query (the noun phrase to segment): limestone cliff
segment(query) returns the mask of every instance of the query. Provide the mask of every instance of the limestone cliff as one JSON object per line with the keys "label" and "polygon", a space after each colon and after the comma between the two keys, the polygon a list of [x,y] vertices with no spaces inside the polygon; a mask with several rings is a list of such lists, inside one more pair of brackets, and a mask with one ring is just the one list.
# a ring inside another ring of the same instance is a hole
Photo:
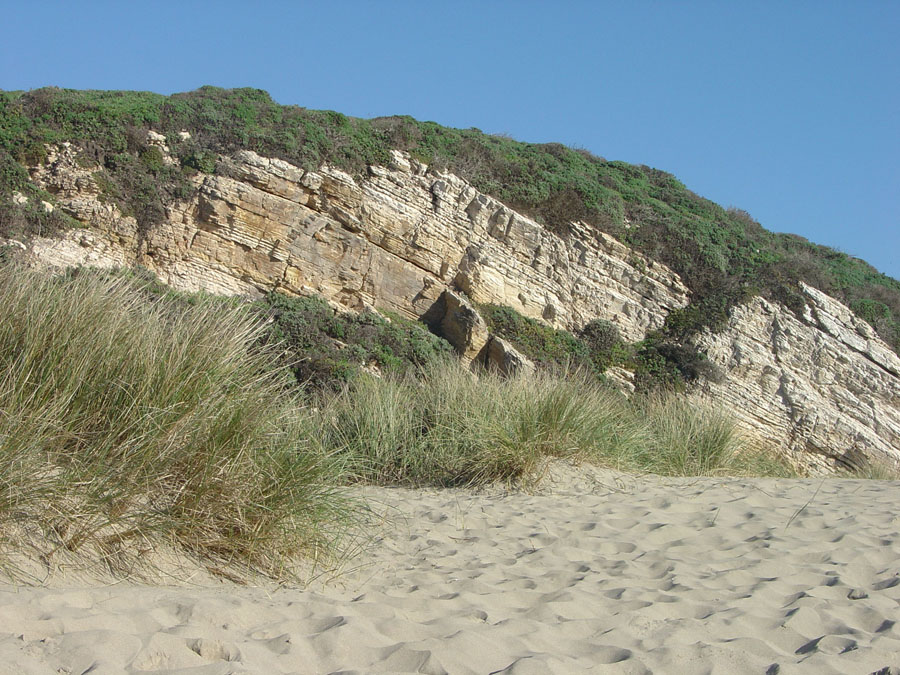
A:
{"label": "limestone cliff", "polygon": [[[368,176],[359,180],[326,165],[313,172],[244,150],[224,161],[224,171],[195,175],[192,198],[169,206],[165,222],[143,236],[136,221],[102,198],[93,170],[76,162],[76,148],[65,145],[51,149],[46,162],[30,171],[35,184],[55,194],[58,205],[90,227],[74,230],[57,240],[36,239],[30,244],[32,256],[45,264],[144,265],[169,284],[179,289],[254,295],[274,289],[297,294],[318,294],[351,310],[371,306],[419,318],[435,306],[446,289],[460,290],[476,302],[509,305],[523,314],[571,330],[598,316],[614,322],[625,339],[633,341],[662,326],[669,312],[688,303],[688,291],[674,271],[642,257],[609,236],[575,222],[563,238],[479,191],[455,175],[435,171],[397,151],[390,166],[370,166]],[[781,449],[799,464],[821,471],[873,461],[900,462],[900,359],[842,304],[812,288],[804,287],[806,315],[798,319],[788,309],[759,298],[734,309],[724,332],[703,335],[697,342],[727,373],[722,383],[704,383],[705,394],[722,402],[761,438]],[[164,157],[169,157],[163,140],[154,139]]]}
{"label": "limestone cliff", "polygon": [[561,327],[576,327],[599,315],[611,317],[628,340],[640,339],[648,330],[661,327],[669,310],[686,305],[689,293],[676,274],[661,265],[637,256],[611,237],[576,224],[565,240],[450,174],[427,171],[427,167],[395,151],[391,167],[371,166],[367,178],[359,181],[329,166],[313,172],[245,151],[229,162],[228,175],[198,175],[193,199],[170,206],[166,221],[140,242],[136,221],[101,201],[90,171],[77,165],[73,147],[53,148],[46,163],[32,171],[33,181],[56,195],[59,204],[92,229],[70,233],[64,242],[36,241],[35,252],[50,263],[139,261],[177,289],[252,294],[276,289],[299,294],[316,293],[352,309],[375,305],[417,318],[451,285],[478,302],[503,304]]}

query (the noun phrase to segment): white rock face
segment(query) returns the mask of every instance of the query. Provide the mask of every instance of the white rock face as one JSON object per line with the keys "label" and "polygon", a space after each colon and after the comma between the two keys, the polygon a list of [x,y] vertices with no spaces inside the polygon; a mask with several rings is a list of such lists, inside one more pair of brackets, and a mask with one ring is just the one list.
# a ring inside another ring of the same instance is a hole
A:
{"label": "white rock face", "polygon": [[149,129],[147,133],[147,137],[146,141],[148,146],[155,147],[159,149],[162,157],[163,163],[167,165],[177,165],[178,161],[172,157],[168,146],[166,137],[164,135]]}
{"label": "white rock face", "polygon": [[874,461],[897,466],[900,459],[900,360],[864,321],[854,316],[846,306],[812,287],[802,286],[807,305],[802,322],[784,307],[758,297],[734,309],[726,329],[722,333],[704,335],[697,343],[726,373],[725,382],[704,384],[705,395],[723,405],[763,440],[813,472],[832,471],[836,468],[861,468]]}

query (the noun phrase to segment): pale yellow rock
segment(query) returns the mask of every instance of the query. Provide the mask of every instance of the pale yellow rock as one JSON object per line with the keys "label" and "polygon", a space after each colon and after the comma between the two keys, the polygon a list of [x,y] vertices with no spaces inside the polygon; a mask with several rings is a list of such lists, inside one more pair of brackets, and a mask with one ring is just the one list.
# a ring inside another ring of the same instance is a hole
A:
{"label": "pale yellow rock", "polygon": [[433,332],[439,334],[451,344],[465,363],[469,364],[476,360],[484,361],[486,348],[491,339],[487,326],[475,307],[463,297],[450,291],[445,291],[423,317]]}
{"label": "pale yellow rock", "polygon": [[532,374],[535,370],[534,364],[517,350],[508,341],[493,335],[487,344],[484,365],[489,370],[494,370],[506,376]]}
{"label": "pale yellow rock", "polygon": [[863,338],[859,319],[845,306],[815,288],[801,286],[807,305],[802,321],[786,308],[757,297],[733,310],[726,329],[718,334],[706,333],[697,343],[727,374],[722,383],[704,382],[704,395],[722,405],[769,445],[788,455],[797,464],[815,472],[846,468],[862,468],[873,461],[896,466],[900,457],[900,358],[870,331]]}
{"label": "pale yellow rock", "polygon": [[620,367],[615,366],[607,369],[604,373],[606,379],[625,395],[630,396],[634,394],[636,389],[635,384],[635,377],[633,372]]}
{"label": "pale yellow rock", "polygon": [[147,145],[151,147],[155,147],[159,149],[162,156],[163,163],[167,165],[177,165],[178,161],[172,157],[165,135],[159,133],[152,130],[147,131]]}
{"label": "pale yellow rock", "polygon": [[[298,293],[310,289],[348,307],[371,305],[415,318],[425,312],[445,288],[454,284],[477,301],[509,305],[525,315],[546,320],[556,326],[574,328],[599,315],[613,321],[627,339],[639,339],[648,330],[660,327],[668,311],[687,304],[687,290],[673,272],[644,260],[641,272],[626,261],[637,259],[625,246],[576,223],[567,242],[453,175],[433,172],[403,153],[393,152],[391,167],[373,167],[362,181],[327,166],[314,173],[243,150],[231,160],[233,178],[215,175],[196,178],[197,194],[188,202],[171,206],[168,218],[144,241],[138,241],[136,224],[100,198],[91,170],[77,165],[75,147],[52,147],[46,164],[32,171],[35,182],[54,191],[64,209],[123,248],[122,256],[147,266],[168,282],[185,289],[201,287],[212,292],[265,292],[275,288]],[[149,135],[148,142],[162,145],[164,136]]]}
{"label": "pale yellow rock", "polygon": [[[305,295],[315,293],[346,309],[378,308],[416,319],[430,310],[448,287],[460,290],[475,302],[501,304],[557,327],[577,329],[596,317],[613,322],[625,340],[634,341],[662,326],[669,312],[688,304],[688,290],[672,270],[640,256],[619,241],[582,223],[573,223],[565,240],[452,174],[435,171],[400,152],[393,152],[388,167],[373,166],[362,179],[324,165],[314,172],[246,151],[219,160],[231,165],[227,175],[195,176],[195,193],[188,201],[170,205],[164,222],[142,239],[135,221],[102,198],[92,170],[76,163],[77,148],[65,144],[49,148],[47,162],[30,170],[33,182],[54,194],[58,206],[90,227],[90,240],[79,230],[54,243],[38,240],[32,244],[32,259],[53,265],[141,263],[174,288],[254,296],[273,290]],[[900,462],[900,359],[840,302],[806,286],[807,312],[801,321],[783,307],[758,298],[734,309],[726,331],[702,336],[698,344],[727,373],[723,383],[705,383],[705,395],[716,399],[757,435],[813,471],[860,465],[868,459]],[[478,329],[463,353],[474,360],[491,338]]]}

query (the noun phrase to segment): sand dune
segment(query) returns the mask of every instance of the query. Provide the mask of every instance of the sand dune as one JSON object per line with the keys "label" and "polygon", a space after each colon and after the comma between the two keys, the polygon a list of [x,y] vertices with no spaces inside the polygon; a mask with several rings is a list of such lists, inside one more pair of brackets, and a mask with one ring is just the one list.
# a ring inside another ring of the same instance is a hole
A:
{"label": "sand dune", "polygon": [[315,581],[308,589],[219,585],[166,587],[127,584],[0,588],[0,673],[368,673],[779,673],[900,673],[900,482],[757,479],[663,479],[557,465],[539,492],[368,489],[376,534],[337,579]]}

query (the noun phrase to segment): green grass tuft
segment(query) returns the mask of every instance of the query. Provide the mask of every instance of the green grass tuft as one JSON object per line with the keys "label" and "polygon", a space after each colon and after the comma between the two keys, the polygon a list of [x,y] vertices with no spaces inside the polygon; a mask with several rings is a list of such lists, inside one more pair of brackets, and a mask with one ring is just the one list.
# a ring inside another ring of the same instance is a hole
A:
{"label": "green grass tuft", "polygon": [[325,450],[343,459],[348,473],[363,481],[415,485],[468,485],[499,481],[534,481],[547,458],[560,458],[598,463],[626,471],[649,472],[665,475],[749,475],[759,471],[785,476],[789,469],[776,460],[764,465],[727,415],[673,395],[627,399],[587,374],[542,372],[530,377],[505,378],[489,373],[475,375],[459,366],[443,366],[429,368],[419,377],[362,378],[354,381],[338,395],[323,400],[321,437]]}
{"label": "green grass tuft", "polygon": [[287,559],[328,545],[328,528],[340,519],[342,506],[333,486],[337,484],[336,467],[311,441],[313,423],[291,388],[292,377],[272,367],[273,353],[259,346],[260,325],[243,308],[206,299],[190,305],[165,298],[150,303],[142,286],[129,278],[81,273],[57,279],[10,265],[0,266],[0,301],[5,317],[0,327],[0,522],[9,527],[26,525],[41,531],[54,548],[76,551],[87,545],[105,553],[110,566],[136,541],[166,541],[203,558],[246,565],[277,574]]}

